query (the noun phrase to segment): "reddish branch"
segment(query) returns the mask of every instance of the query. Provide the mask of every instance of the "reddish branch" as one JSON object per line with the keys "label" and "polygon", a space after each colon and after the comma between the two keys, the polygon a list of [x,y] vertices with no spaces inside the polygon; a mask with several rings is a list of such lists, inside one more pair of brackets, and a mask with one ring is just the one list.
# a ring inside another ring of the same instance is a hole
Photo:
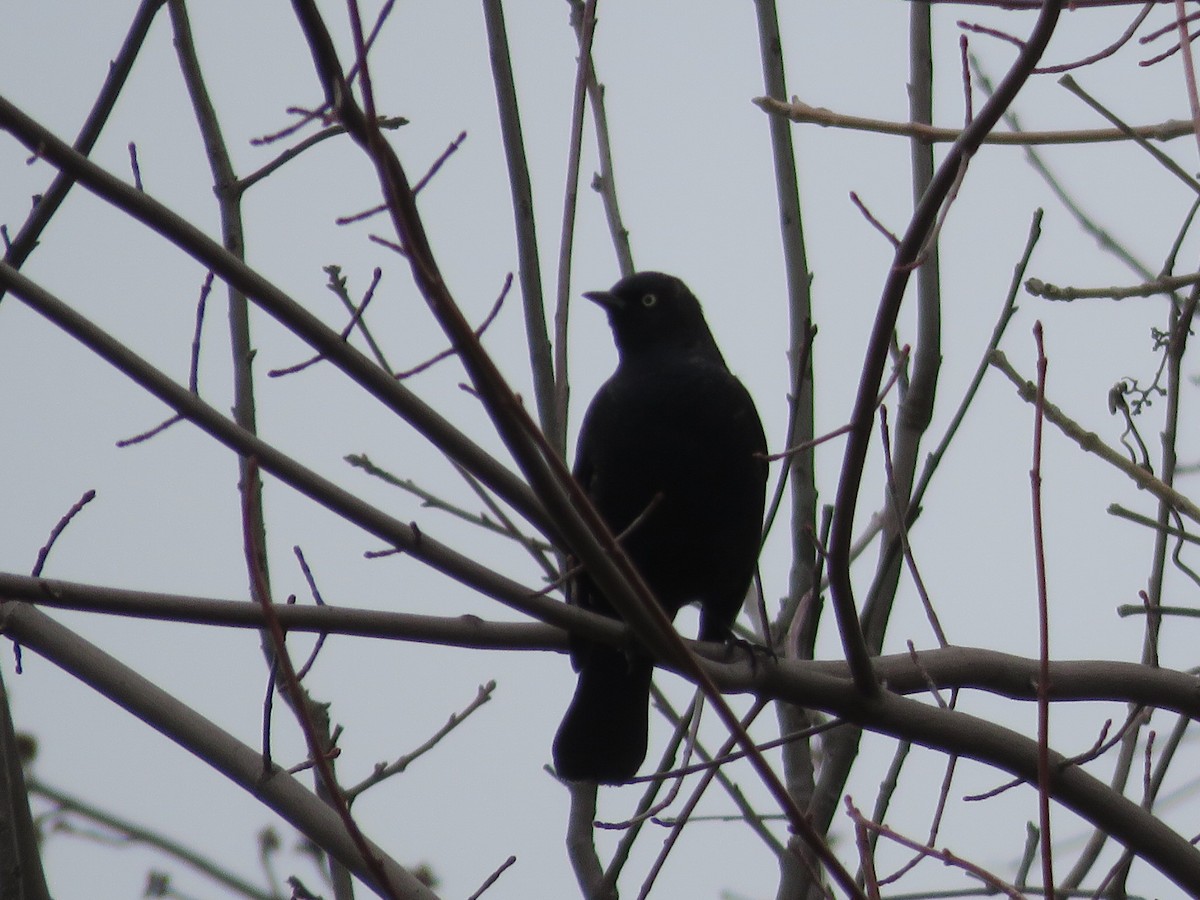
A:
{"label": "reddish branch", "polygon": [[795,802],[775,772],[757,750],[709,676],[690,653],[670,621],[553,448],[546,441],[483,348],[450,293],[438,267],[403,166],[374,123],[374,102],[369,71],[362,56],[361,27],[352,14],[365,108],[359,109],[344,77],[333,42],[313,1],[294,0],[293,5],[307,38],[329,104],[374,165],[398,235],[419,290],[454,345],[498,431],[571,551],[585,564],[599,588],[651,650],[696,680],[726,725],[750,754],[752,764],[791,824],[849,896],[862,897],[860,889]]}

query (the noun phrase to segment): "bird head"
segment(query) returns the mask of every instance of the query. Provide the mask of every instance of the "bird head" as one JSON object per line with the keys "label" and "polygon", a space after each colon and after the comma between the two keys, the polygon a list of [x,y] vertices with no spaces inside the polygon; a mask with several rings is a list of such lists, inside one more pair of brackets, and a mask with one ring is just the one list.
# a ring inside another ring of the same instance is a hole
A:
{"label": "bird head", "polygon": [[720,356],[698,300],[679,278],[658,272],[640,272],[623,278],[607,291],[584,292],[583,296],[603,307],[607,313],[618,351],[623,359],[649,352],[680,350]]}

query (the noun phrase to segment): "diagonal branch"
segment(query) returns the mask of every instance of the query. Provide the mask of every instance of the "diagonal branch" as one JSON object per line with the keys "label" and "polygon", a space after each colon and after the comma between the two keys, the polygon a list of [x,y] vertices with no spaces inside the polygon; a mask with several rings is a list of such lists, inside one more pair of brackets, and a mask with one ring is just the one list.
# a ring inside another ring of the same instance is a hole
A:
{"label": "diagonal branch", "polygon": [[[264,777],[260,754],[208,720],[169,693],[28,604],[11,602],[0,605],[0,631],[68,672],[201,759],[249,793],[327,851],[373,889],[380,887],[336,813],[294,778],[276,767]],[[410,900],[437,900],[427,887],[375,845],[369,847],[400,897]]]}
{"label": "diagonal branch", "polygon": [[[107,78],[74,144],[74,149],[85,158],[90,153],[116,103],[156,15],[167,0],[142,0],[121,50],[110,65]],[[39,237],[66,197],[76,179],[70,172],[61,171],[37,203],[28,219],[13,239],[4,257],[4,261],[19,269],[37,245]],[[5,293],[0,287],[0,300]]]}
{"label": "diagonal branch", "polygon": [[699,683],[724,723],[744,746],[759,777],[817,857],[850,896],[863,896],[852,877],[806,819],[727,703],[674,629],[671,622],[552,446],[547,443],[478,341],[442,279],[403,167],[373,122],[369,74],[359,48],[366,113],[356,105],[342,73],[333,42],[312,0],[294,0],[293,4],[305,32],[330,105],[376,167],[398,236],[406,249],[414,279],[438,321],[459,350],[459,354],[500,435],[574,554],[585,564],[598,587],[651,651],[683,667]]}
{"label": "diagonal branch", "polygon": [[[84,187],[167,239],[229,283],[342,370],[373,397],[414,426],[448,456],[462,464],[530,521],[548,531],[551,527],[537,500],[520,480],[420,398],[394,380],[391,375],[349,344],[284,292],[186,220],[91,162],[0,96],[0,126],[30,150],[76,178]],[[0,289],[4,288],[9,275],[0,275]]]}
{"label": "diagonal branch", "polygon": [[834,505],[835,511],[828,552],[831,597],[842,636],[846,656],[853,668],[855,684],[867,696],[874,696],[880,690],[871,671],[867,647],[859,626],[856,603],[850,578],[850,552],[853,539],[854,518],[870,440],[876,396],[882,378],[893,333],[913,264],[917,261],[945,200],[954,188],[962,164],[969,159],[1015,97],[1038,62],[1056,26],[1063,0],[1046,0],[1032,33],[1016,62],[981,111],[947,153],[915,211],[895,255],[894,261],[885,283],[866,352]]}
{"label": "diagonal branch", "polygon": [[547,621],[555,622],[565,605],[541,596],[520,584],[493,571],[414,528],[386,514],[308,468],[235,423],[157,369],[73,309],[5,264],[0,262],[0,285],[7,285],[11,293],[64,330],[131,379],[236,453],[257,459],[260,466],[311,499],[382,540],[406,552],[485,595]]}

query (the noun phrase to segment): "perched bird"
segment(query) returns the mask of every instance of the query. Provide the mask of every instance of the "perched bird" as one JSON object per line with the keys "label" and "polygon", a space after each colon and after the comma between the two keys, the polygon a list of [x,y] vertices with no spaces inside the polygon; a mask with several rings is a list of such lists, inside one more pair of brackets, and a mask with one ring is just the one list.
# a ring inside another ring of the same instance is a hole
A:
{"label": "perched bird", "polygon": [[[664,609],[672,616],[693,601],[701,605],[700,640],[725,641],[749,589],[758,554],[767,476],[766,439],[751,396],[728,369],[705,320],[699,302],[680,279],[662,273],[642,272],[623,278],[611,290],[583,294],[606,310],[619,356],[618,368],[594,398],[583,420],[574,467],[575,476]],[[554,741],[554,763],[560,778],[622,784],[634,777],[646,754],[652,660],[638,652],[576,639],[572,643],[572,661],[579,674],[577,688]],[[572,603],[616,618],[618,614],[583,571],[570,587]]]}

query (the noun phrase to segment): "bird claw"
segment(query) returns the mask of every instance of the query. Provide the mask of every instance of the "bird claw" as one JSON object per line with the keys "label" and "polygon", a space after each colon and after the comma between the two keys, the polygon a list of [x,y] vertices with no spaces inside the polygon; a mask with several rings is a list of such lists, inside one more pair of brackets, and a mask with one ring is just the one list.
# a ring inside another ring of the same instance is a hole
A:
{"label": "bird claw", "polygon": [[722,642],[725,650],[724,662],[734,662],[734,655],[739,649],[747,653],[752,667],[757,667],[759,657],[769,658],[773,662],[778,662],[778,655],[772,647],[761,644],[731,635]]}

